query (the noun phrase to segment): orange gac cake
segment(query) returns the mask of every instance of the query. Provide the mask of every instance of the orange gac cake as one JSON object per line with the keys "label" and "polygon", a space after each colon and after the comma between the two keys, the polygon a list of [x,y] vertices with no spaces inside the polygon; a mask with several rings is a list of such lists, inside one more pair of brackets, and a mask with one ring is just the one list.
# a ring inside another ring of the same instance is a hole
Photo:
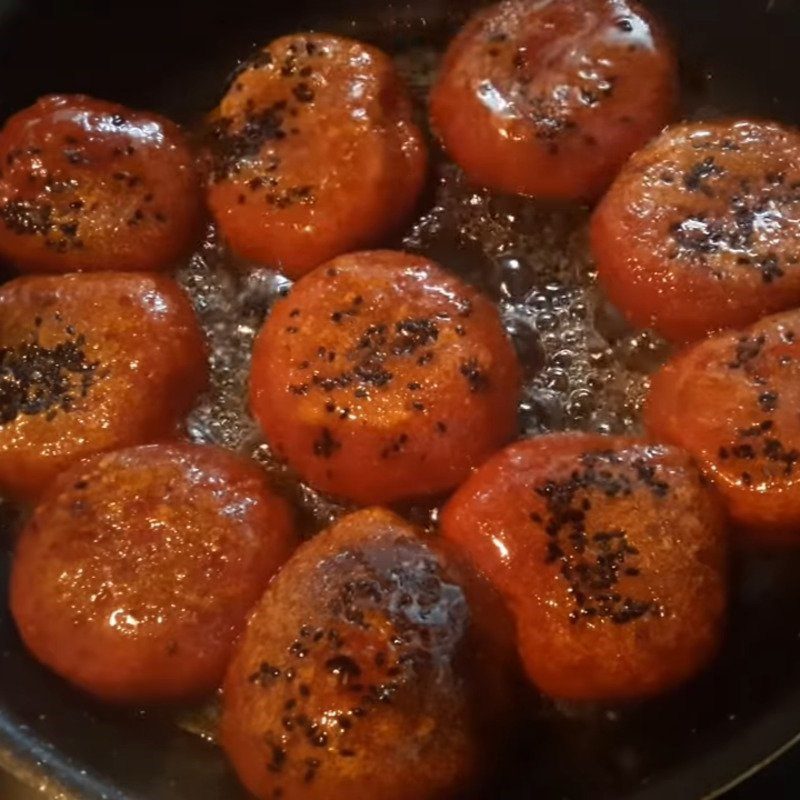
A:
{"label": "orange gac cake", "polygon": [[534,0],[507,0],[475,14],[449,46],[429,103],[432,124],[448,153],[475,183],[495,190],[557,200],[594,199],[608,186],[627,157],[669,122],[675,110],[677,95],[677,65],[672,46],[657,22],[638,3],[619,0],[560,0],[551,3]]}
{"label": "orange gac cake", "polygon": [[199,235],[203,212],[202,195],[190,148],[178,126],[161,116],[80,95],[50,95],[11,117],[0,132],[0,257],[24,272],[123,271],[166,270],[188,252]]}
{"label": "orange gac cake", "polygon": [[220,683],[235,641],[250,609],[296,544],[289,505],[272,493],[257,465],[218,448],[184,444],[143,446],[92,456],[64,472],[48,491],[21,535],[15,554],[10,590],[12,613],[25,644],[37,659],[79,688],[107,701],[132,704],[182,700],[213,691]]}
{"label": "orange gac cake", "polygon": [[260,800],[373,800],[433,800],[462,796],[490,770],[506,737],[515,688],[512,630],[494,596],[429,537],[421,537],[409,523],[387,511],[373,508],[353,513],[302,546],[279,573],[252,614],[224,683],[220,741],[244,785]]}
{"label": "orange gac cake", "polygon": [[18,278],[0,287],[0,491],[16,499],[34,499],[57,474],[85,455],[171,436],[207,381],[207,359],[205,342],[188,298],[173,280],[159,275],[140,273],[89,273]]}
{"label": "orange gac cake", "polygon": [[333,256],[375,243],[401,226],[414,207],[424,182],[427,158],[423,136],[412,120],[411,102],[390,58],[374,47],[346,38],[310,33],[279,38],[245,63],[215,113],[210,137],[213,165],[207,203],[232,250],[243,258],[277,268],[295,279]]}
{"label": "orange gac cake", "polygon": [[645,423],[649,434],[688,449],[723,497],[732,520],[749,534],[751,543],[774,544],[800,544],[800,332],[800,310],[769,316],[747,329],[723,333],[699,343],[673,358],[653,376],[645,408]]}
{"label": "orange gac cake", "polygon": [[296,283],[286,298],[276,304],[255,343],[250,384],[250,407],[274,451],[316,489],[360,503],[386,503],[444,492],[458,485],[476,465],[514,436],[521,375],[513,347],[505,333],[494,304],[428,259],[399,252],[378,251],[350,254],[325,264]]}
{"label": "orange gac cake", "polygon": [[689,342],[719,329],[748,325],[765,315],[800,304],[800,131],[773,122],[746,120],[689,123],[673,126],[635,155],[626,165],[594,213],[591,228],[591,241],[600,283],[611,300],[634,326],[651,327],[672,341]]}
{"label": "orange gac cake", "polygon": [[519,650],[531,681],[546,695],[577,701],[614,701],[646,697],[669,689],[692,677],[710,662],[720,645],[727,598],[726,533],[720,508],[686,452],[673,447],[641,444],[638,440],[579,434],[554,434],[516,443],[491,459],[463,484],[443,509],[442,530],[444,537],[462,550],[499,590],[516,617]]}

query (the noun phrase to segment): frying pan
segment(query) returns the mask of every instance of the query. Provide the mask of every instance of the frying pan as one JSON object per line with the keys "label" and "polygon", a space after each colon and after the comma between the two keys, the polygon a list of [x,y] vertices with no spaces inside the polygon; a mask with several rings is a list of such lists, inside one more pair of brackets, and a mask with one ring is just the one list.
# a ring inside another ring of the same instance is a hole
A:
{"label": "frying pan", "polygon": [[[714,796],[793,743],[800,730],[800,555],[750,556],[737,565],[736,593],[725,649],[713,667],[693,683],[668,696],[635,707],[578,709],[537,703],[501,773],[482,797],[506,800],[693,800]],[[47,92],[81,92],[164,113],[190,126],[215,104],[233,67],[258,44],[295,29],[325,29],[364,38],[394,53],[422,44],[443,44],[469,10],[467,3],[421,0],[386,5],[385,0],[261,2],[102,2],[59,0],[49,3],[0,0],[0,120]],[[63,800],[236,800],[245,797],[217,747],[177,726],[170,711],[122,712],[96,706],[38,666],[24,653],[4,606],[0,612],[0,767]],[[686,116],[699,117],[726,114],[769,116],[800,124],[800,93],[795,82],[800,0],[648,0],[672,28],[681,50]],[[13,529],[14,510],[0,505],[3,526]],[[6,586],[8,552],[3,553],[0,579]],[[462,254],[454,251],[441,259],[456,263]]]}

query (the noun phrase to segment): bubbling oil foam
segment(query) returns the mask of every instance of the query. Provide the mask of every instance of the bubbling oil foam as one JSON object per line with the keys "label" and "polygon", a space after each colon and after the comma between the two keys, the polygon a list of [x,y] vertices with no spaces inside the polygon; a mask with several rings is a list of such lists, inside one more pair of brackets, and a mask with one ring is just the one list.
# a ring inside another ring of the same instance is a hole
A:
{"label": "bubbling oil foam", "polygon": [[248,411],[248,387],[252,347],[256,336],[273,303],[289,291],[292,282],[275,271],[239,264],[231,256],[211,225],[203,244],[176,277],[190,295],[209,343],[210,353],[210,387],[188,417],[187,426],[188,435],[194,442],[219,445],[251,457],[263,466],[277,488],[291,499],[301,514],[301,528],[309,534],[330,523],[344,511],[345,507],[326,498],[294,478],[286,467],[273,455]]}
{"label": "bubbling oil foam", "polygon": [[667,352],[665,344],[648,332],[632,332],[604,299],[597,288],[587,241],[588,212],[581,208],[551,208],[524,198],[498,197],[485,190],[471,188],[457,168],[441,159],[437,164],[437,189],[433,208],[418,221],[402,242],[407,249],[434,257],[495,299],[506,327],[517,348],[525,377],[520,413],[522,431],[525,435],[562,430],[582,430],[609,433],[638,432],[639,414],[649,372],[662,361]]}
{"label": "bubbling oil foam", "polygon": [[[449,162],[434,144],[434,196],[432,206],[413,226],[402,242],[406,248],[435,258],[495,299],[524,369],[525,383],[519,411],[523,435],[565,430],[580,430],[604,433],[639,433],[641,405],[647,388],[647,375],[667,357],[667,345],[650,332],[633,332],[600,294],[588,245],[589,209],[573,206],[554,207],[528,198],[504,197],[470,186],[457,166]],[[395,59],[418,108],[423,112],[442,48],[417,44],[398,54]]]}
{"label": "bubbling oil foam", "polygon": [[[640,432],[640,411],[650,372],[662,363],[668,352],[665,343],[650,333],[631,331],[598,291],[587,239],[588,209],[576,207],[550,207],[525,198],[501,197],[469,185],[460,170],[432,145],[432,191],[425,210],[394,245],[428,256],[484,291],[494,300],[518,353],[525,377],[519,412],[522,436],[567,430],[633,434]],[[271,270],[237,262],[218,239],[212,224],[202,245],[176,277],[191,297],[210,344],[211,384],[187,420],[191,440],[223,446],[255,459],[299,511],[302,532],[309,537],[350,509],[325,497],[297,479],[272,453],[248,412],[247,397],[251,350],[256,336],[273,303],[291,288],[291,281]],[[396,55],[396,61],[414,96],[418,119],[424,123],[426,97],[442,48],[415,44]],[[178,716],[178,725],[213,742],[218,710],[216,697],[207,705]],[[413,522],[430,531],[437,527],[439,502],[433,501],[400,509]]]}
{"label": "bubbling oil foam", "polygon": [[[425,211],[411,223],[397,245],[436,260],[489,295],[496,302],[506,328],[517,349],[524,372],[524,385],[520,405],[520,426],[523,436],[567,429],[608,433],[639,433],[639,415],[649,372],[665,359],[667,346],[648,332],[632,332],[598,291],[587,241],[588,209],[577,207],[550,207],[526,198],[503,197],[469,185],[460,170],[432,145],[432,188]],[[306,533],[311,534],[347,510],[296,479],[272,454],[246,408],[251,345],[274,301],[289,290],[292,282],[271,270],[235,262],[211,225],[205,240],[177,277],[191,296],[210,343],[211,386],[188,419],[188,433],[194,441],[221,445],[256,459],[301,511]],[[419,118],[424,117],[425,99],[438,61],[438,47],[415,45],[396,55],[396,61],[413,94]],[[434,525],[437,511],[433,505],[408,509],[416,522]]]}

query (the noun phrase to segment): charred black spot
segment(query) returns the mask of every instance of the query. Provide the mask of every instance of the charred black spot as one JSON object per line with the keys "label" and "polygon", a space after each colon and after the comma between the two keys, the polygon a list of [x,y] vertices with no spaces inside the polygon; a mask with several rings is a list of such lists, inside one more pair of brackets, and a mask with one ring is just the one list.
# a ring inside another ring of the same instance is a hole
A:
{"label": "charred black spot", "polygon": [[67,334],[65,339],[52,347],[44,347],[39,343],[38,330],[40,326],[36,326],[36,333],[27,341],[11,347],[0,348],[0,424],[6,424],[15,420],[18,416],[45,414],[50,420],[59,412],[72,412],[77,401],[87,396],[94,383],[99,362],[88,359],[85,349],[86,341],[84,335]]}
{"label": "charred black spot", "polygon": [[331,432],[328,428],[323,428],[319,438],[313,443],[313,451],[316,456],[324,458],[331,458],[337,451],[341,449],[341,443],[334,438]]}

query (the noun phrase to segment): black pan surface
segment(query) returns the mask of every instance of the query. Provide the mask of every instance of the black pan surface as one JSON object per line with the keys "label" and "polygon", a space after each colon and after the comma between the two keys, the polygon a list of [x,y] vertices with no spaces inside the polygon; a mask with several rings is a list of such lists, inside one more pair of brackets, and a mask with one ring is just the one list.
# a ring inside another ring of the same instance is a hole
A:
{"label": "black pan surface", "polygon": [[[581,710],[537,704],[505,768],[482,796],[488,800],[698,800],[720,791],[791,743],[800,729],[800,555],[750,557],[738,565],[737,591],[725,650],[710,671],[679,692],[635,708]],[[474,3],[421,0],[399,3],[347,0],[334,4],[301,0],[289,2],[89,2],[82,0],[16,3],[0,0],[0,120],[47,92],[82,92],[165,113],[190,126],[215,104],[224,87],[224,78],[255,46],[294,29],[326,29],[367,39],[394,53],[421,52],[445,41]],[[4,606],[0,606],[0,764],[23,780],[65,800],[239,800],[243,795],[216,746],[176,726],[172,714],[119,712],[92,705],[34,663],[22,650]],[[800,95],[795,77],[800,18],[800,0],[649,0],[672,27],[681,48],[686,115],[698,117],[728,114],[769,116],[800,124]],[[449,261],[470,260],[470,254],[449,242]],[[0,576],[5,586],[9,554],[4,551]],[[0,506],[11,529],[13,511]]]}

